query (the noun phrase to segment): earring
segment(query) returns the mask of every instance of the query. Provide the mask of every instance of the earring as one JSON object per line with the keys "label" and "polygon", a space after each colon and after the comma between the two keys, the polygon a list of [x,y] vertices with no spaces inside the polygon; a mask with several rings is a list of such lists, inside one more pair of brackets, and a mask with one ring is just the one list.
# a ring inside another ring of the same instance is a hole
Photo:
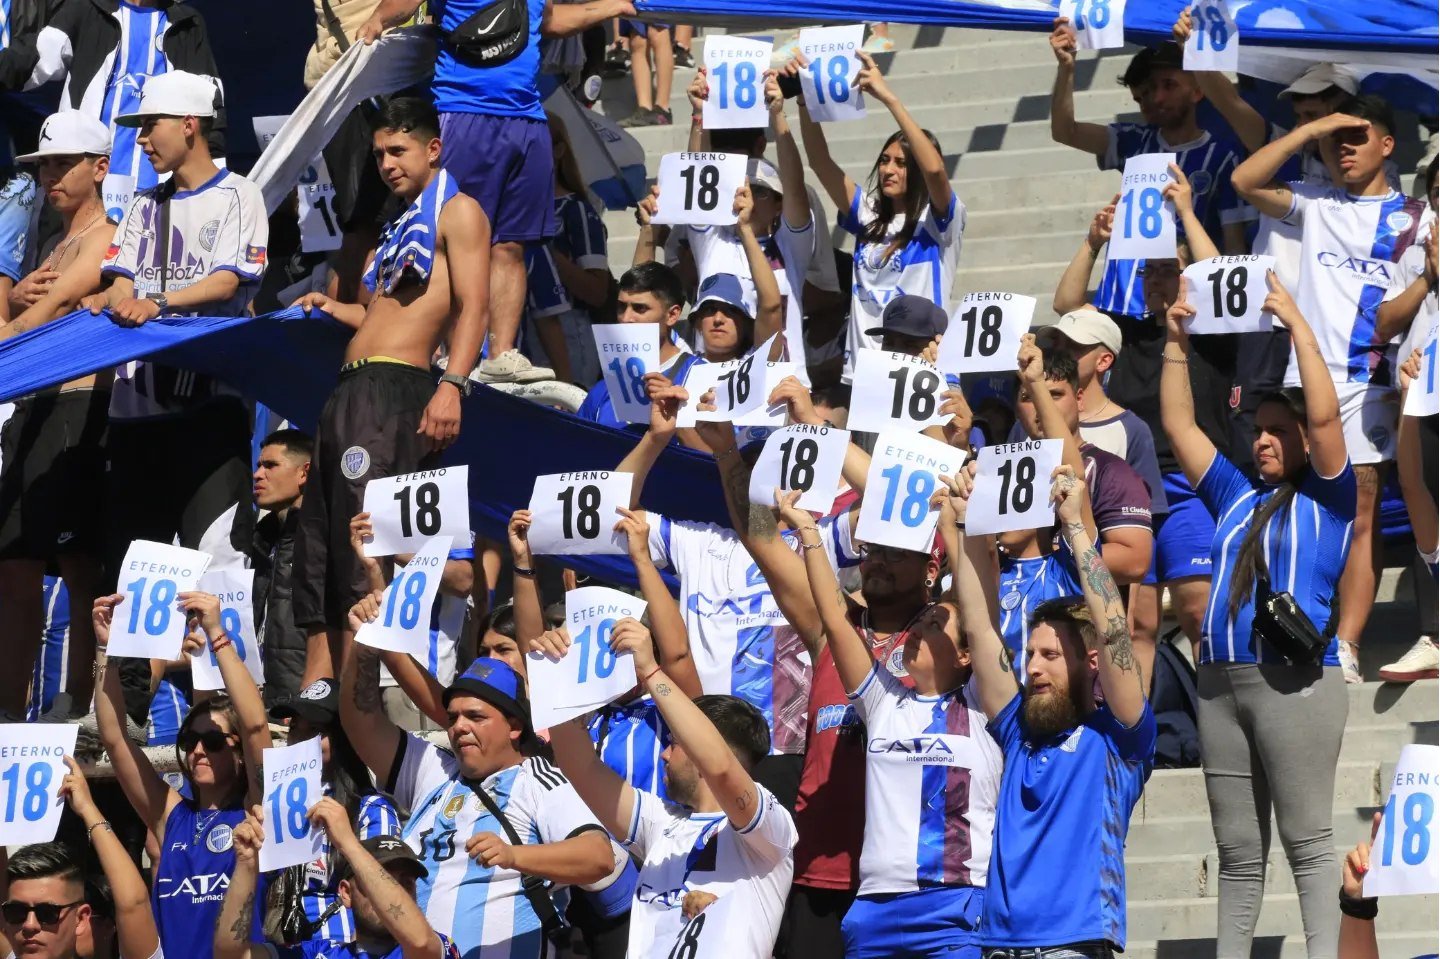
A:
{"label": "earring", "polygon": [[933,588],[935,584],[935,579],[932,577],[927,577],[926,583],[927,589]]}

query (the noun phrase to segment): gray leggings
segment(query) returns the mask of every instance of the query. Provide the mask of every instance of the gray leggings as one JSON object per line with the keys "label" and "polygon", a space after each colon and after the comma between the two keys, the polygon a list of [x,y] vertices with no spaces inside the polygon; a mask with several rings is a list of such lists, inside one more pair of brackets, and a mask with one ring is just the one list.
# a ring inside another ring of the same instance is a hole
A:
{"label": "gray leggings", "polygon": [[1219,856],[1218,959],[1248,959],[1261,904],[1270,845],[1271,805],[1298,892],[1309,959],[1334,959],[1338,947],[1339,915],[1336,887],[1338,876],[1332,834],[1335,773],[1348,711],[1348,699],[1340,668],[1212,663],[1198,669],[1198,722],[1207,793]]}

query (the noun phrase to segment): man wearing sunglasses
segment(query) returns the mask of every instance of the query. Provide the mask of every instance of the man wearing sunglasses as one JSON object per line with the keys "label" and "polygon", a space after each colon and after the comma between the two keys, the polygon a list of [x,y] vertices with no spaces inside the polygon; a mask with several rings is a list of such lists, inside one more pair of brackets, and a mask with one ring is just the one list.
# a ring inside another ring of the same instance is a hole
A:
{"label": "man wearing sunglasses", "polygon": [[82,866],[61,843],[51,842],[26,846],[12,855],[6,866],[8,897],[0,906],[5,936],[17,955],[30,959],[78,959],[77,937],[90,933],[91,907],[86,901]]}

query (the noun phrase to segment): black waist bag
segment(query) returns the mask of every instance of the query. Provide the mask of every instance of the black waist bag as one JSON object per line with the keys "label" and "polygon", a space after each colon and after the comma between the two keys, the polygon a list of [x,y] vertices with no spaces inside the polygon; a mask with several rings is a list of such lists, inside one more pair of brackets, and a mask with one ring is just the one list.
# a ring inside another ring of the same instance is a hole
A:
{"label": "black waist bag", "polygon": [[443,36],[443,45],[459,62],[472,67],[495,67],[508,62],[520,54],[527,46],[530,30],[528,0],[496,0],[480,9]]}
{"label": "black waist bag", "polygon": [[1319,662],[1329,643],[1288,592],[1272,592],[1267,572],[1257,569],[1257,599],[1253,621],[1253,629],[1263,641],[1283,655],[1290,664],[1312,666]]}

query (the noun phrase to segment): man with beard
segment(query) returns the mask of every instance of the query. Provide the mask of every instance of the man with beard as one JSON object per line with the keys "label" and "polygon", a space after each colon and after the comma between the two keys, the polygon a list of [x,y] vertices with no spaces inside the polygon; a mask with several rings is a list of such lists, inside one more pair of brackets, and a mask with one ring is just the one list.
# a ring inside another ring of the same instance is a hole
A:
{"label": "man with beard", "polygon": [[[1030,617],[1025,690],[1017,691],[1008,651],[1000,639],[991,602],[996,593],[993,546],[989,538],[964,535],[965,510],[974,482],[974,464],[947,480],[951,522],[942,521],[980,701],[1005,757],[981,930],[984,959],[1016,959],[1052,949],[1067,949],[1066,955],[1101,959],[1125,948],[1125,888],[1123,850],[1130,814],[1152,767],[1156,735],[1155,717],[1144,695],[1119,590],[1100,557],[1095,539],[1084,521],[1085,484],[1068,465],[1056,469],[1051,493],[1066,541],[1076,560],[1084,596],[1043,602]],[[1057,895],[1058,876],[1066,876],[1063,894]],[[1094,702],[1097,680],[1102,703]]]}

